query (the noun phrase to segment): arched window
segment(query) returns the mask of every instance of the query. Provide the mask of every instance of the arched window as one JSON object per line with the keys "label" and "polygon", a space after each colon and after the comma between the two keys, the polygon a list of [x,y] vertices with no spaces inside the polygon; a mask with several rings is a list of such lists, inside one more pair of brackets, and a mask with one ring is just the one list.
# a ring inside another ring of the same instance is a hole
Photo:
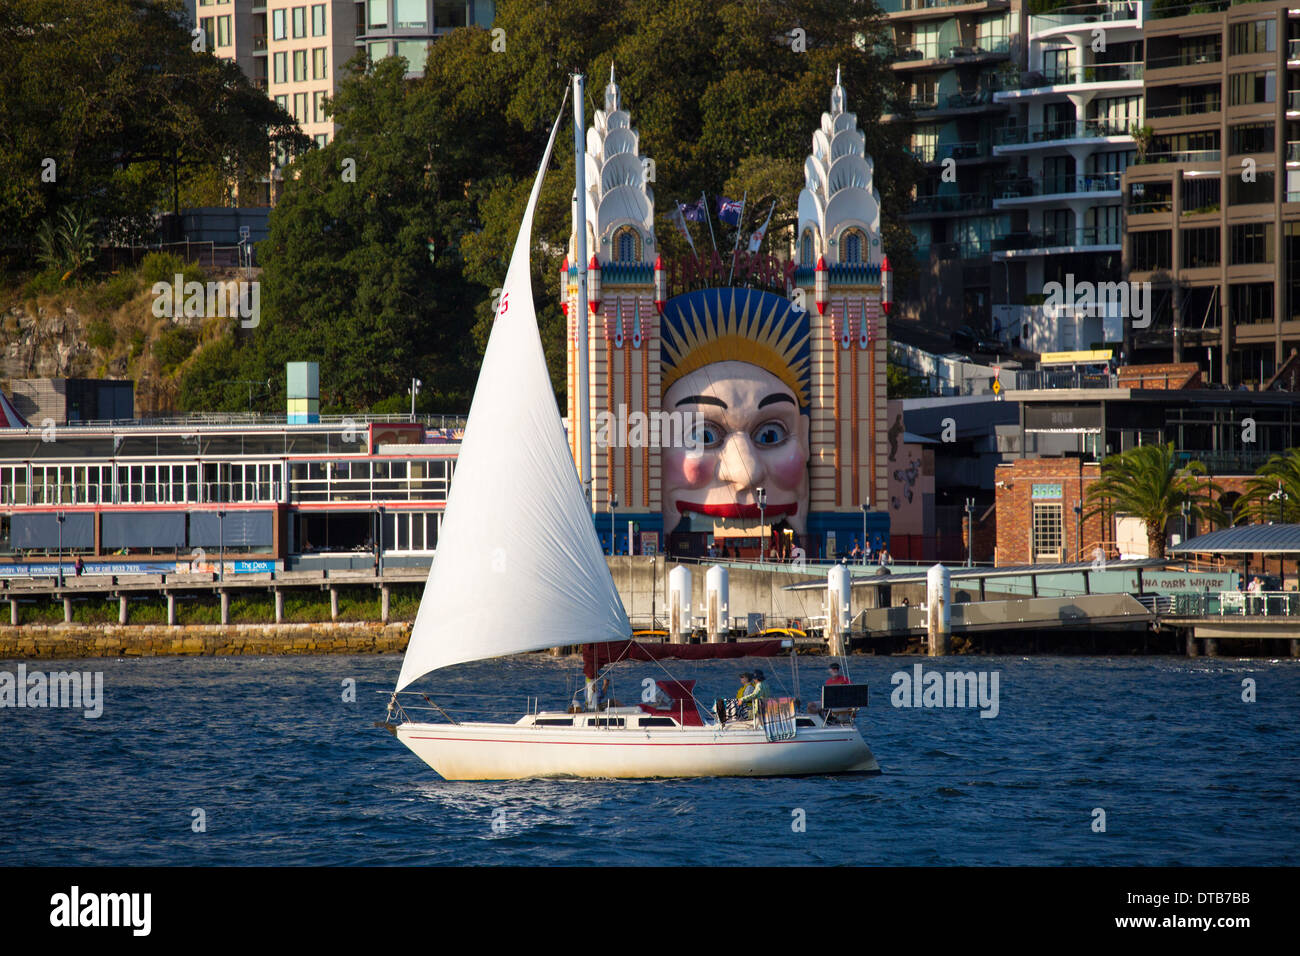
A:
{"label": "arched window", "polygon": [[637,261],[639,257],[638,246],[638,237],[634,229],[626,227],[617,232],[614,238],[614,244],[613,255],[614,261],[621,263],[632,263]]}
{"label": "arched window", "polygon": [[813,245],[813,238],[810,230],[805,230],[801,239],[801,244],[800,261],[805,266],[810,266],[814,264]]}
{"label": "arched window", "polygon": [[859,264],[864,261],[865,237],[861,231],[856,229],[845,230],[841,237],[841,259],[842,263]]}

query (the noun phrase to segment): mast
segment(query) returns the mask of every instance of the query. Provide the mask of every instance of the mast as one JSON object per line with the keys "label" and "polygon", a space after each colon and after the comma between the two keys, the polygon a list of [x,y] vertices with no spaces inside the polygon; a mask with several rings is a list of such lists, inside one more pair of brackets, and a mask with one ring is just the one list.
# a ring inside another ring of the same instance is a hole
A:
{"label": "mast", "polygon": [[585,154],[584,143],[585,121],[584,117],[585,77],[581,74],[575,74],[573,81],[575,171],[574,250],[578,279],[577,316],[578,390],[576,435],[580,452],[579,475],[584,495],[589,506],[592,500],[590,401],[589,387],[587,267]]}

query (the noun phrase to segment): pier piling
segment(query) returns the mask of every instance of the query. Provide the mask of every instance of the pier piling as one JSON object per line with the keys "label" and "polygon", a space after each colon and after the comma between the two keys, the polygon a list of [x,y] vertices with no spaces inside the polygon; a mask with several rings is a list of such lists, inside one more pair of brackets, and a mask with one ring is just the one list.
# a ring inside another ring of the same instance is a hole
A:
{"label": "pier piling", "polygon": [[339,617],[339,597],[337,588],[329,588],[330,602],[330,609],[331,621],[337,621]]}
{"label": "pier piling", "polygon": [[1187,657],[1194,658],[1198,656],[1197,642],[1193,632],[1189,630],[1185,639],[1185,652]]}
{"label": "pier piling", "polygon": [[284,592],[278,589],[274,591],[275,614],[275,623],[282,623],[284,611]]}
{"label": "pier piling", "polygon": [[1289,645],[1290,656],[1293,658],[1300,658],[1300,639],[1293,639],[1290,640]]}
{"label": "pier piling", "polygon": [[951,622],[951,591],[950,572],[941,564],[936,564],[927,571],[927,624],[928,656],[947,656],[950,652]]}
{"label": "pier piling", "polygon": [[1204,638],[1204,648],[1205,656],[1213,658],[1218,656],[1218,650],[1217,639],[1213,638]]}
{"label": "pier piling", "polygon": [[72,624],[72,601],[71,597],[65,594],[63,598],[64,622],[66,624]]}
{"label": "pier piling", "polygon": [[222,625],[229,625],[229,591],[222,590],[220,593],[220,620]]}
{"label": "pier piling", "polygon": [[9,602],[10,608],[10,620],[11,626],[17,627],[19,623],[19,617],[18,604],[17,600],[11,598]]}
{"label": "pier piling", "polygon": [[390,589],[386,586],[382,586],[380,590],[381,592],[381,621],[385,624],[389,623],[390,617]]}
{"label": "pier piling", "polygon": [[166,596],[167,606],[167,622],[169,626],[173,626],[177,624],[176,615],[176,605],[174,592],[167,592]]}
{"label": "pier piling", "polygon": [[118,617],[120,626],[128,624],[128,600],[127,595],[119,595],[119,610]]}

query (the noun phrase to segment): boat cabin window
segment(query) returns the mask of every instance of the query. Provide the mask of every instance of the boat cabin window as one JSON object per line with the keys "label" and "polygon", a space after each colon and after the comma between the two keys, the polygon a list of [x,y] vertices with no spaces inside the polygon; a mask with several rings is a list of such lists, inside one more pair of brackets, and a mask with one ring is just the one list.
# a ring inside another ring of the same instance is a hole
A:
{"label": "boat cabin window", "polygon": [[538,726],[573,726],[573,718],[537,718],[534,723]]}
{"label": "boat cabin window", "polygon": [[659,726],[674,727],[678,725],[674,719],[666,717],[641,717],[639,724],[640,727],[648,727]]}
{"label": "boat cabin window", "polygon": [[816,722],[810,718],[802,717],[796,719],[796,727],[816,727]]}
{"label": "boat cabin window", "polygon": [[625,718],[588,718],[587,723],[587,727],[625,727]]}

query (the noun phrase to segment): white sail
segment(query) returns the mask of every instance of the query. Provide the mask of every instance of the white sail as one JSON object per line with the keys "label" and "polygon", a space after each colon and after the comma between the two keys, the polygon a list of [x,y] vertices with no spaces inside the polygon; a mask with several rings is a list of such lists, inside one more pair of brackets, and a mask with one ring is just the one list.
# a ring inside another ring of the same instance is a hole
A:
{"label": "white sail", "polygon": [[560,121],[556,120],[522,220],[477,384],[430,573],[397,683],[398,691],[430,671],[458,663],[571,644],[612,641],[630,637],[631,627],[604,556],[565,436],[539,336],[530,283],[530,233],[537,201]]}

